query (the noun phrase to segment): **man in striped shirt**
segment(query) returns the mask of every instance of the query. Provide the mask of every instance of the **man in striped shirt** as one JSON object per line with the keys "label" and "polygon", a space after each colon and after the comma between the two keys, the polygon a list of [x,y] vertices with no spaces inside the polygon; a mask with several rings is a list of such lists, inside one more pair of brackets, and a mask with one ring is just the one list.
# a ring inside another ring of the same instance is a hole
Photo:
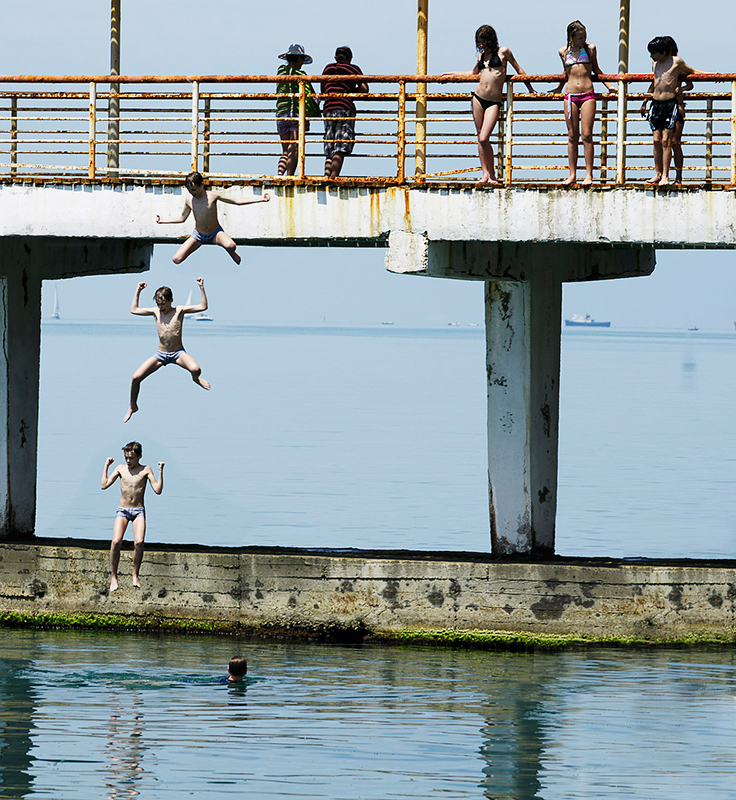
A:
{"label": "man in striped shirt", "polygon": [[[321,93],[323,97],[323,114],[325,130],[324,139],[325,165],[325,176],[332,178],[339,177],[345,156],[352,152],[355,141],[355,120],[356,108],[354,102],[349,98],[344,97],[345,94],[369,92],[367,83],[345,78],[324,81],[321,85]],[[321,72],[325,75],[364,75],[358,66],[351,63],[353,55],[350,47],[342,46],[335,51],[335,62],[328,64]]]}

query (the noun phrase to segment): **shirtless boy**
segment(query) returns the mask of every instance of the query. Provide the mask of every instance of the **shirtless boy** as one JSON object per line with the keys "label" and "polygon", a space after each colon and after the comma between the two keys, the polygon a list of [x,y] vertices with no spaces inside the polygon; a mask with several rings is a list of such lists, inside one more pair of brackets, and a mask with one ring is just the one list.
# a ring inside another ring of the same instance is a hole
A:
{"label": "shirtless boy", "polygon": [[[652,100],[648,118],[653,135],[653,142],[655,169],[655,176],[647,181],[648,184],[662,186],[669,185],[669,174],[675,132],[681,116],[681,82],[687,76],[697,71],[686,64],[682,58],[672,53],[671,37],[656,37],[647,46],[653,62]],[[646,100],[640,110],[643,117],[646,112]]]}
{"label": "shirtless boy", "polygon": [[199,277],[197,281],[201,291],[200,304],[194,305],[172,306],[173,296],[170,287],[160,287],[153,296],[156,303],[156,308],[140,308],[138,304],[141,292],[148,285],[144,282],[138,283],[131,308],[131,314],[145,316],[150,315],[156,318],[159,341],[159,348],[156,354],[144,361],[132,377],[129,408],[124,418],[126,423],[138,409],[137,402],[141,381],[162,367],[173,363],[189,371],[194,382],[208,391],[211,387],[210,383],[201,378],[201,367],[183,348],[182,337],[183,318],[185,314],[204,312],[208,307],[203,278]]}
{"label": "shirtless boy", "polygon": [[122,541],[129,522],[132,522],[134,535],[134,549],[132,582],[135,587],[140,588],[139,571],[143,555],[146,524],[144,502],[145,489],[148,481],[156,494],[160,495],[163,489],[163,474],[164,462],[158,462],[158,479],[154,477],[152,467],[140,464],[142,445],[136,441],[126,444],[123,448],[125,463],[116,467],[110,477],[107,470],[114,462],[114,457],[108,457],[104,466],[101,483],[101,489],[108,489],[119,477],[121,484],[121,497],[114,524],[110,555],[111,572],[110,593],[118,589],[118,568]]}
{"label": "shirtless boy", "polygon": [[202,174],[193,171],[185,178],[185,186],[191,195],[185,199],[184,207],[179,218],[163,219],[157,214],[156,221],[161,224],[177,224],[185,222],[192,211],[194,213],[195,229],[192,234],[177,251],[173,257],[173,262],[179,264],[202,245],[214,243],[225,248],[236,264],[241,264],[241,257],[236,251],[236,243],[224,231],[220,225],[217,214],[217,201],[237,205],[245,205],[270,201],[268,192],[258,199],[239,199],[231,198],[221,193],[204,189]]}

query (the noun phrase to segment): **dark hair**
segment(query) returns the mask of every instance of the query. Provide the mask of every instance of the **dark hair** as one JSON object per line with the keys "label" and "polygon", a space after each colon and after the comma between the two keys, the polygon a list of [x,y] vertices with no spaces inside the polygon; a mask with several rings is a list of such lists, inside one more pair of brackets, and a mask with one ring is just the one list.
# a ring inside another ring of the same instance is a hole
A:
{"label": "dark hair", "polygon": [[482,25],[476,30],[475,37],[476,47],[484,53],[490,53],[494,55],[498,53],[499,46],[498,39],[495,29],[489,25]]}
{"label": "dark hair", "polygon": [[228,671],[232,676],[241,677],[247,674],[247,659],[243,656],[239,655],[231,658],[228,667]]}
{"label": "dark hair", "polygon": [[124,453],[132,452],[133,453],[140,458],[142,455],[142,445],[136,441],[132,441],[125,445],[124,445],[122,449]]}
{"label": "dark hair", "polygon": [[165,300],[172,301],[173,299],[173,294],[171,289],[167,286],[163,286],[156,290],[154,296],[154,300],[161,298]]}
{"label": "dark hair", "polygon": [[204,181],[202,175],[198,172],[194,171],[187,175],[184,182],[187,189],[191,190],[198,187],[203,185]]}
{"label": "dark hair", "polygon": [[647,46],[647,48],[650,54],[659,53],[670,56],[674,56],[678,54],[678,48],[676,42],[671,36],[658,36],[651,40]]}
{"label": "dark hair", "polygon": [[[577,31],[581,30],[587,33],[587,30],[584,24],[579,20],[573,20],[567,27],[567,51],[571,50],[572,44],[572,40],[573,36]],[[584,46],[587,51],[587,39]]]}
{"label": "dark hair", "polygon": [[348,63],[352,62],[353,54],[351,48],[347,46],[341,46],[336,49],[335,54],[335,59],[338,61],[344,61]]}

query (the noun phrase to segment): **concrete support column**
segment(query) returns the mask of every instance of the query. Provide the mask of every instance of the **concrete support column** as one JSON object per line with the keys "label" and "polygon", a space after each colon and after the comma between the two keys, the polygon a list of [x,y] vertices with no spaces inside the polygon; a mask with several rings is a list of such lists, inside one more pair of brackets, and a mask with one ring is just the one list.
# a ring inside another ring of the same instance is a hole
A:
{"label": "concrete support column", "polygon": [[2,281],[2,294],[0,332],[4,346],[0,360],[1,405],[5,411],[4,424],[0,426],[0,536],[32,536],[35,527],[37,434],[40,344],[41,284],[38,267],[26,253],[26,258],[21,257],[14,270]]}
{"label": "concrete support column", "polygon": [[500,555],[520,553],[550,554],[554,552],[557,475],[559,388],[562,284],[557,271],[537,272],[527,281],[491,281],[486,284],[486,322],[488,401],[489,494],[492,552]]}

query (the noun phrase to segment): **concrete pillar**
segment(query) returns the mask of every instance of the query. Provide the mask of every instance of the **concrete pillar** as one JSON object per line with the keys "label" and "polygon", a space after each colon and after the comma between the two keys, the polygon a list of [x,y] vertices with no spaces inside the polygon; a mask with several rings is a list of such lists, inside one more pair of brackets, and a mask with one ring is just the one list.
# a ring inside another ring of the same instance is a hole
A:
{"label": "concrete pillar", "polygon": [[148,269],[153,248],[150,243],[124,239],[89,239],[53,237],[0,237],[0,389],[0,539],[32,537],[35,529],[36,477],[41,321],[41,288],[43,279],[114,273],[137,273]]}
{"label": "concrete pillar", "polygon": [[491,281],[486,284],[486,323],[488,398],[489,499],[492,552],[501,555],[519,553],[550,554],[554,552],[554,539],[557,487],[558,422],[562,285],[558,276],[551,271],[537,274],[524,281]]}
{"label": "concrete pillar", "polygon": [[385,264],[390,271],[435,277],[485,281],[488,406],[489,496],[492,553],[499,555],[542,555],[554,553],[558,457],[559,391],[562,293],[562,283],[650,275],[656,263],[652,246],[615,247],[604,244],[526,242],[431,241],[425,235],[392,230]]}
{"label": "concrete pillar", "polygon": [[3,355],[0,364],[5,425],[0,426],[0,465],[2,469],[0,476],[0,536],[11,534],[16,537],[31,536],[35,528],[36,466],[40,344],[41,288],[38,265],[34,265],[29,253],[21,254],[14,270],[2,282],[1,328],[3,341]]}

